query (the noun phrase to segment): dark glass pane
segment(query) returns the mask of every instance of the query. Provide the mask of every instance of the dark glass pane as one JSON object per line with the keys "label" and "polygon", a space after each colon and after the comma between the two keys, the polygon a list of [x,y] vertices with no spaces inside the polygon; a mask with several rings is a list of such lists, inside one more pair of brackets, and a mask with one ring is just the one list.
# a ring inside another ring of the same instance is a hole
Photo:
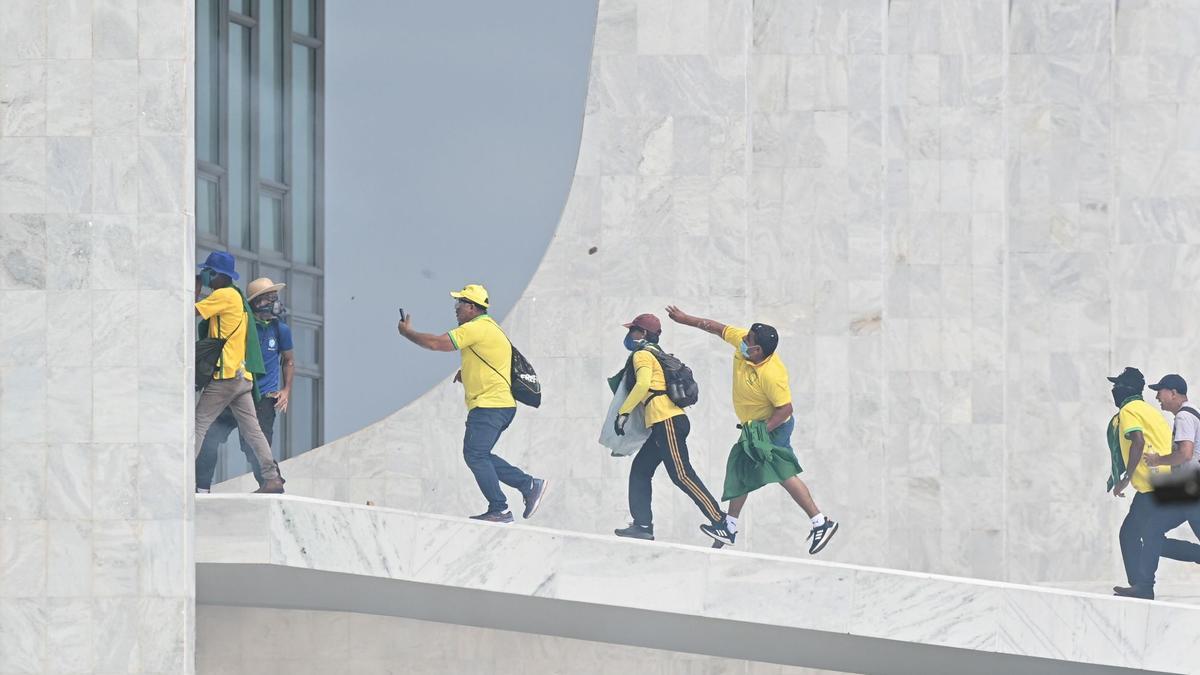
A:
{"label": "dark glass pane", "polygon": [[315,27],[314,4],[313,0],[292,0],[292,29],[294,32],[306,35],[315,35]]}
{"label": "dark glass pane", "polygon": [[[280,282],[286,278],[285,271],[282,269],[259,263],[257,277],[266,277],[270,279],[274,282]],[[287,299],[286,294],[286,288],[282,298],[286,304]]]}
{"label": "dark glass pane", "polygon": [[213,236],[219,236],[219,205],[218,198],[219,190],[217,182],[198,177],[196,185],[196,225],[199,232],[209,234]]}
{"label": "dark glass pane", "polygon": [[291,285],[289,289],[289,304],[295,310],[312,314],[321,314],[320,279],[299,272],[293,273]]}
{"label": "dark glass pane", "polygon": [[250,30],[231,22],[229,26],[230,53],[229,58],[229,237],[230,245],[250,249],[250,212],[252,201],[250,166],[250,134],[251,126],[250,103]]}
{"label": "dark glass pane", "polygon": [[292,95],[293,99],[291,136],[292,158],[291,174],[292,224],[292,260],[304,264],[315,264],[315,216],[314,193],[315,125],[315,64],[313,51],[300,45],[293,45]]}
{"label": "dark glass pane", "polygon": [[289,401],[289,407],[286,415],[290,431],[289,455],[294,456],[310,449],[316,444],[316,383],[313,379],[297,375],[295,379]]}
{"label": "dark glass pane", "polygon": [[313,368],[318,367],[319,363],[318,357],[320,348],[320,328],[294,319],[289,324],[292,331],[295,354],[298,365]]}
{"label": "dark glass pane", "polygon": [[236,261],[235,265],[235,269],[239,275],[239,280],[235,283],[245,292],[250,281],[253,280],[253,261],[244,258],[239,256],[235,256]]}
{"label": "dark glass pane", "polygon": [[282,205],[280,199],[266,193],[260,194],[259,203],[259,252],[274,252],[283,253],[283,238]]}
{"label": "dark glass pane", "polygon": [[260,172],[262,177],[283,182],[283,60],[282,47],[284,43],[280,0],[260,0],[259,5],[259,64],[260,82],[259,103],[260,125]]}
{"label": "dark glass pane", "polygon": [[219,0],[198,0],[196,7],[196,158],[215,164],[220,164],[219,149],[220,92],[219,87]]}

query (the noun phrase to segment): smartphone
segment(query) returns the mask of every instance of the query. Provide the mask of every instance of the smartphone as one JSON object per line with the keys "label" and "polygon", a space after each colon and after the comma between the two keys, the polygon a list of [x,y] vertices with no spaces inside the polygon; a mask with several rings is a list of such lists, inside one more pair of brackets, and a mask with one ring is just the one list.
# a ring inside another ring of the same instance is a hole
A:
{"label": "smartphone", "polygon": [[402,321],[404,321],[406,316],[403,308],[399,308],[399,313],[401,322]]}

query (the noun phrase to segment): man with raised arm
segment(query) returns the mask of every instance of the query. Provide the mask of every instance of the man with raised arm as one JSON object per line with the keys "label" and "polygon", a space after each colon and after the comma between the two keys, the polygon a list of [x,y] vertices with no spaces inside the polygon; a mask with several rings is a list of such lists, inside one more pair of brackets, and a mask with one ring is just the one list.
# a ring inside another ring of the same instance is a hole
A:
{"label": "man with raised arm", "polygon": [[723,500],[729,500],[729,521],[736,534],[737,520],[751,491],[769,483],[779,483],[809,517],[811,525],[809,554],[815,554],[821,551],[837,531],[838,524],[824,515],[816,505],[807,486],[798,476],[802,470],[791,447],[790,439],[794,426],[792,401],[786,367],[776,353],[780,336],[770,325],[755,323],[748,329],[731,326],[712,320],[692,316],[673,306],[668,306],[668,316],[676,322],[703,330],[719,337],[734,347],[732,399],[734,410],[742,430],[742,437],[732,449],[728,461]]}
{"label": "man with raised arm", "polygon": [[486,512],[470,518],[489,522],[510,523],[514,520],[500,483],[519,490],[524,499],[523,518],[533,517],[545,494],[547,481],[530,475],[493,453],[494,446],[515,417],[516,404],[511,387],[512,346],[499,324],[488,315],[489,297],[483,285],[471,284],[459,291],[451,292],[458,326],[446,333],[436,334],[418,332],[411,327],[411,315],[405,315],[397,326],[399,334],[422,348],[445,352],[460,351],[461,369],[454,379],[463,385],[468,412],[463,451],[464,458],[488,504]]}

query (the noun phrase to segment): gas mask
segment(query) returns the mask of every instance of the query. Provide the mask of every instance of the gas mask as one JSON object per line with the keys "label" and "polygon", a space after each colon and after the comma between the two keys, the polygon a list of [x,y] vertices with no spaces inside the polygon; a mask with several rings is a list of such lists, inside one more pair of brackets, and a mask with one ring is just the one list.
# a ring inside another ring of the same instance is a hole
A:
{"label": "gas mask", "polygon": [[273,318],[278,318],[284,314],[283,303],[277,298],[272,299],[263,300],[252,303],[252,308],[255,314],[261,317],[266,316]]}
{"label": "gas mask", "polygon": [[646,345],[646,339],[634,339],[631,335],[627,335],[624,339],[623,343],[626,349],[630,351],[637,351]]}

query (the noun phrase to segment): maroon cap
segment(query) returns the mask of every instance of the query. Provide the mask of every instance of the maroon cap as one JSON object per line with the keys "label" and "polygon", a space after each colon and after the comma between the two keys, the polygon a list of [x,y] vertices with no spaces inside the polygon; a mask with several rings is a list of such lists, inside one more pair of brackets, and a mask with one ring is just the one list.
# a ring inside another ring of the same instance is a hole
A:
{"label": "maroon cap", "polygon": [[636,327],[640,328],[650,333],[661,333],[661,321],[653,314],[646,313],[637,316],[632,322],[624,324],[625,329]]}

